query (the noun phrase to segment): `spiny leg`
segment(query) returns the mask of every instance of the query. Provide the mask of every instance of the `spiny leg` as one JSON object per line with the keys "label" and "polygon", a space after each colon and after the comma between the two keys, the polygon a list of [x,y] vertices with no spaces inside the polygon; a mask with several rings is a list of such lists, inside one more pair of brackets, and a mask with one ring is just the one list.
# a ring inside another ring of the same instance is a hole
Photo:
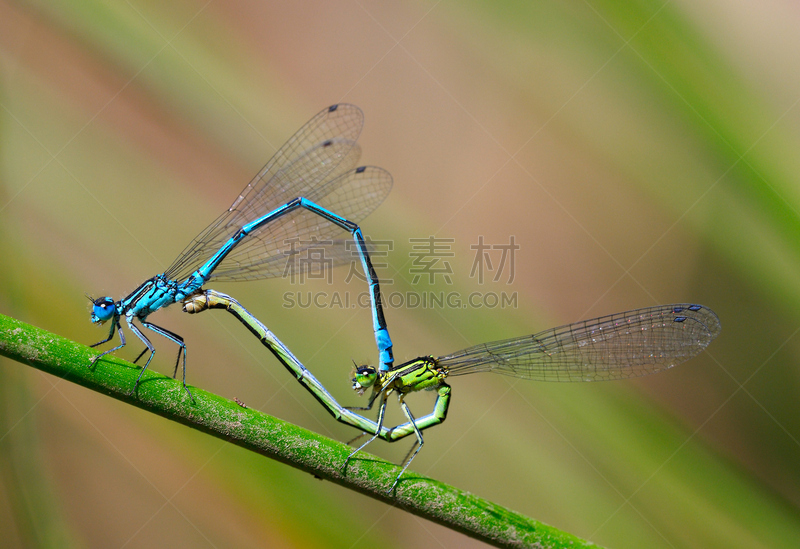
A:
{"label": "spiny leg", "polygon": [[415,440],[409,450],[404,457],[400,464],[402,466],[411,461],[412,457],[411,458],[412,454],[416,455],[416,451],[419,446],[419,441]]}
{"label": "spiny leg", "polygon": [[133,324],[132,320],[129,316],[126,320],[128,325],[131,330],[145,345],[150,351],[150,355],[147,360],[135,382],[134,387],[128,395],[133,395],[136,391],[142,377],[153,357],[155,353],[155,348],[146,336]]}
{"label": "spiny leg", "polygon": [[412,448],[413,454],[411,450],[404,461],[405,463],[401,471],[388,491],[390,494],[398,483],[400,478],[421,449],[424,443],[422,435],[410,410],[404,400],[404,395],[399,393],[398,398],[401,407],[406,416],[413,427],[417,440],[415,444]]}
{"label": "spiny leg", "polygon": [[388,392],[382,392],[381,404],[379,409],[376,433],[371,438],[356,449],[347,457],[343,465],[343,471],[346,471],[347,466],[351,458],[378,437],[383,426],[388,395]]}
{"label": "spiny leg", "polygon": [[375,401],[380,393],[373,388],[373,390],[368,402],[367,406],[362,407],[350,406],[343,407],[348,410],[355,411],[360,411],[371,410]]}
{"label": "spiny leg", "polygon": [[93,348],[109,341],[113,338],[114,329],[117,328],[121,342],[120,345],[105,351],[91,359],[90,366],[91,367],[101,358],[107,354],[111,353],[125,346],[126,342],[118,317],[115,317],[112,321],[111,329],[107,338],[90,346]]}
{"label": "spiny leg", "polygon": [[[373,385],[371,394],[367,406],[363,407],[348,406],[344,406],[343,408],[350,411],[360,411],[371,410],[374,403],[379,394],[375,389]],[[360,434],[352,439],[346,442],[348,446],[353,444],[360,440],[369,434],[365,431]],[[382,427],[378,427],[375,433],[380,433]]]}
{"label": "spiny leg", "polygon": [[352,439],[348,440],[346,443],[348,446],[353,444],[360,440],[369,434],[366,432],[362,432],[362,433]]}
{"label": "spiny leg", "polygon": [[103,344],[109,341],[113,338],[115,328],[119,325],[119,318],[115,316],[112,319],[108,336],[104,339],[94,344],[90,345],[92,348]]}
{"label": "spiny leg", "polygon": [[174,379],[176,376],[178,367],[181,360],[181,355],[183,355],[183,386],[191,400],[193,400],[193,396],[186,385],[186,347],[182,337],[166,329],[151,323],[144,321],[142,321],[143,326],[155,332],[176,343],[179,347],[178,354],[174,370],[173,377]]}
{"label": "spiny leg", "polygon": [[136,364],[141,357],[142,357],[148,350],[146,346],[139,355],[133,361],[134,364]]}
{"label": "spiny leg", "polygon": [[[173,373],[173,380],[176,376],[178,367],[180,363],[181,354],[184,353],[185,358],[185,343],[182,337],[164,328],[142,320],[142,325],[151,330],[176,343],[179,347],[176,362]],[[185,377],[185,359],[184,361],[184,379]],[[140,356],[140,357],[144,354],[144,350]]]}
{"label": "spiny leg", "polygon": [[[367,406],[362,407],[344,406],[343,408],[350,411],[367,411],[371,410],[376,399],[379,393],[374,387]],[[370,433],[365,431],[347,442],[346,445],[352,445]],[[375,432],[380,434],[382,427],[382,421]],[[371,440],[360,447],[362,448],[376,437],[373,436]],[[347,459],[349,460],[353,454]]]}

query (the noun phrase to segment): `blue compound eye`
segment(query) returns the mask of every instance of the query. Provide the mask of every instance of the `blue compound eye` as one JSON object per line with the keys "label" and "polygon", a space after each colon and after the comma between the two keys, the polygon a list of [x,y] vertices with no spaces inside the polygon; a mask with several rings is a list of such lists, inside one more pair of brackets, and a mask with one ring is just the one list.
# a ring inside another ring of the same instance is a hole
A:
{"label": "blue compound eye", "polygon": [[109,320],[114,316],[116,309],[114,301],[111,297],[103,297],[93,301],[92,317],[91,320],[95,323],[101,323]]}

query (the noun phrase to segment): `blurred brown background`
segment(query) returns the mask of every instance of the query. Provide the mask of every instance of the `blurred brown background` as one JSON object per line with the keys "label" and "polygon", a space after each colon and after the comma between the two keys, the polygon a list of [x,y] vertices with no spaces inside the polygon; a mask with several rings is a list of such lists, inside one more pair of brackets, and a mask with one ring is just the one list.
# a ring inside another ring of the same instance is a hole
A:
{"label": "blurred brown background", "polygon": [[[793,2],[614,2],[599,0],[515,2],[131,2],[0,2],[0,311],[90,345],[107,333],[90,325],[86,294],[120,297],[167,267],[188,242],[223,210],[280,145],[317,111],[334,102],[352,102],[364,109],[363,161],[387,168],[396,180],[391,196],[361,225],[366,235],[393,245],[380,270],[385,292],[517,293],[517,307],[388,307],[387,316],[398,360],[444,354],[469,345],[633,308],[672,302],[700,302],[719,313],[724,332],[698,359],[655,377],[604,384],[541,384],[482,374],[456,379],[448,423],[426,433],[426,444],[412,468],[608,547],[796,547],[800,534],[800,421],[797,403],[800,386],[800,154],[800,10]],[[466,547],[482,545],[431,523],[2,358],[0,371],[0,533],[6,547]],[[172,306],[151,319],[187,338],[190,383],[343,441],[357,433],[333,421],[235,321],[220,313],[191,317]],[[342,402],[356,404],[347,382],[351,363],[376,359],[368,309],[286,307],[286,292],[356,294],[365,288],[358,280],[345,283],[346,268],[335,271],[333,285],[272,280],[213,287],[233,294],[280,337]],[[413,284],[413,238],[449,238],[451,278]],[[489,244],[518,243],[512,283],[469,276],[480,236]],[[175,346],[155,338],[155,370],[171,373]],[[370,451],[399,462],[410,443],[374,443]],[[412,410],[427,412],[433,395],[411,398]],[[140,350],[137,342],[118,354],[132,360]]]}

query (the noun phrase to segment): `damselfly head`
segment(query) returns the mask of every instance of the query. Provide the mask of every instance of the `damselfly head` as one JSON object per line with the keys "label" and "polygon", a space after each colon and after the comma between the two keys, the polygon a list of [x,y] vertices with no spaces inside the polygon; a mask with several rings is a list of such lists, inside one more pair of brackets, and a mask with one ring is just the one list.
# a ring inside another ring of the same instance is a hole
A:
{"label": "damselfly head", "polygon": [[368,366],[357,366],[353,372],[352,387],[359,395],[363,395],[366,389],[374,385],[378,376],[377,371],[374,367]]}
{"label": "damselfly head", "polygon": [[100,323],[101,324],[111,319],[114,315],[116,311],[115,301],[110,297],[102,297],[93,301],[93,306],[91,316],[91,321],[94,323]]}

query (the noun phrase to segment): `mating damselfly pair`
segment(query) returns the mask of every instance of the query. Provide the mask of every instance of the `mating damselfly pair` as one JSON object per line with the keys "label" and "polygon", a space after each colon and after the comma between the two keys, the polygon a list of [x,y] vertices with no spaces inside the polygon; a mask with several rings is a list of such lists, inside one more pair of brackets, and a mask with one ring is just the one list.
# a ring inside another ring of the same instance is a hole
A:
{"label": "mating damselfly pair", "polygon": [[[336,419],[373,436],[349,455],[345,463],[377,437],[391,442],[415,434],[416,441],[389,491],[394,487],[423,444],[422,430],[442,422],[447,415],[451,391],[444,378],[489,370],[526,379],[549,381],[586,381],[635,377],[666,369],[699,354],[720,332],[720,321],[710,309],[691,303],[644,308],[567,325],[531,335],[479,345],[439,358],[421,357],[394,367],[392,343],[383,313],[379,283],[359,223],[383,201],[391,189],[392,177],[382,168],[357,165],[361,151],[356,141],[363,125],[363,113],[354,105],[338,104],[321,111],[284,144],[222,215],[199,234],[164,273],[152,277],[119,302],[108,296],[92,300],[92,322],[111,322],[108,337],[92,346],[108,343],[118,331],[120,344],[94,357],[91,364],[126,344],[121,319],[146,347],[134,362],[150,352],[131,393],[135,393],[143,374],[155,355],[155,348],[134,321],[179,345],[173,378],[182,363],[184,390],[192,398],[186,383],[186,346],[181,336],[147,321],[150,314],[174,303],[182,303],[185,312],[196,313],[209,308],[225,308],[246,325]],[[322,247],[331,265],[349,261],[354,253],[344,243],[352,244],[368,280],[374,335],[378,349],[378,366],[358,366],[353,375],[353,389],[360,394],[371,388],[368,407],[342,407],[276,336],[232,297],[202,287],[209,281],[251,280],[283,275],[287,259],[285,243],[295,242],[291,253],[300,254],[309,246]],[[432,413],[415,418],[404,397],[419,390],[436,390],[437,396]],[[384,423],[387,399],[394,392],[408,422],[387,429]],[[368,410],[380,400],[376,422],[355,412]],[[345,233],[351,234],[352,243],[338,238]]]}

